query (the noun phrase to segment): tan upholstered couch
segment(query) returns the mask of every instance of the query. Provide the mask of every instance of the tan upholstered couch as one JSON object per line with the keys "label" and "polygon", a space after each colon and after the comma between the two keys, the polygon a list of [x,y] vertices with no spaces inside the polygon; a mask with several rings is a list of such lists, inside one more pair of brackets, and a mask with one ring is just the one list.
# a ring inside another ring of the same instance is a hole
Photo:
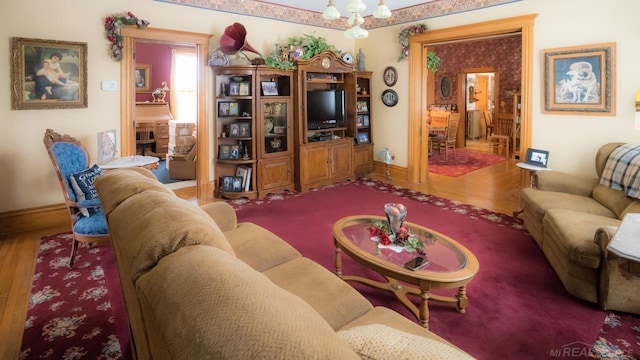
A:
{"label": "tan upholstered couch", "polygon": [[[568,292],[580,298],[594,303],[598,302],[606,309],[636,312],[640,309],[640,305],[636,297],[632,300],[628,299],[629,290],[640,291],[639,281],[614,281],[622,276],[611,261],[611,255],[605,250],[626,212],[640,212],[640,201],[629,197],[625,193],[599,184],[599,178],[602,174],[608,157],[620,143],[610,143],[602,146],[595,155],[595,165],[598,178],[574,175],[553,171],[538,171],[535,175],[536,188],[523,188],[522,199],[524,210],[524,225],[541,248]],[[596,231],[601,228],[602,233],[596,238]]]}
{"label": "tan upholstered couch", "polygon": [[265,229],[250,223],[237,223],[235,211],[226,202],[215,202],[199,207],[176,196],[144,169],[112,171],[98,178],[95,182],[109,226],[131,329],[135,354],[140,359],[355,359],[375,347],[387,346],[388,359],[409,351],[439,354],[444,358],[468,358],[467,354],[410,320],[387,308],[375,307],[349,285],[328,270],[306,258],[280,238]]}

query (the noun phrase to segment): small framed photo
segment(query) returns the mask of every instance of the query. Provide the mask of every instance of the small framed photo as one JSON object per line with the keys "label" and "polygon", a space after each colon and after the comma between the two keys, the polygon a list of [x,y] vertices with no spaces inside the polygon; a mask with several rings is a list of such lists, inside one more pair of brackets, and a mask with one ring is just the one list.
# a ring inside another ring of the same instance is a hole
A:
{"label": "small framed photo", "polygon": [[248,82],[240,82],[239,85],[239,95],[242,96],[249,96],[250,94],[250,83]]}
{"label": "small framed photo", "polygon": [[218,154],[218,159],[228,159],[230,158],[231,146],[229,145],[219,145]]}
{"label": "small framed photo", "polygon": [[240,94],[239,90],[240,86],[240,82],[230,82],[229,87],[229,96],[237,96]]}
{"label": "small framed photo", "polygon": [[237,102],[232,102],[230,103],[229,104],[229,116],[238,116],[239,112],[239,103]]}
{"label": "small framed photo", "polygon": [[364,113],[368,112],[368,106],[366,101],[357,101],[357,112],[360,113]]}
{"label": "small framed photo", "polygon": [[229,112],[231,102],[219,102],[218,105],[218,116],[221,117],[230,116],[230,110]]}
{"label": "small framed photo", "polygon": [[528,148],[526,153],[525,164],[539,167],[546,168],[548,163],[549,153],[548,151],[530,148]]}
{"label": "small framed photo", "polygon": [[240,125],[240,137],[251,137],[251,123],[247,122],[241,122]]}
{"label": "small framed photo", "polygon": [[229,128],[228,131],[229,137],[240,137],[240,123],[235,122],[229,124]]}
{"label": "small framed photo", "polygon": [[356,122],[357,127],[359,127],[363,126],[363,116],[365,115],[357,115],[357,124]]}
{"label": "small framed photo", "polygon": [[239,160],[240,158],[240,149],[239,145],[230,145],[230,148],[229,159],[235,160]]}
{"label": "small framed photo", "polygon": [[284,134],[286,131],[286,127],[284,126],[274,126],[273,131],[274,134]]}
{"label": "small framed photo", "polygon": [[98,133],[98,164],[103,164],[114,159],[116,155],[116,132],[115,128],[110,130],[102,131]]}
{"label": "small framed photo", "polygon": [[233,191],[234,176],[223,176],[222,179],[220,188],[224,191]]}
{"label": "small framed photo", "polygon": [[265,82],[261,82],[262,90],[264,96],[277,96],[278,94],[278,90],[275,82],[269,81],[263,81]]}
{"label": "small framed photo", "polygon": [[241,176],[233,176],[232,179],[232,190],[230,191],[234,191],[239,192],[243,190],[242,185],[242,180],[243,180]]}
{"label": "small framed photo", "polygon": [[370,126],[370,124],[369,115],[362,115],[363,117],[363,126],[368,127],[366,126]]}
{"label": "small framed photo", "polygon": [[362,132],[357,134],[357,143],[360,144],[365,144],[369,143],[369,138],[368,133],[364,132]]}

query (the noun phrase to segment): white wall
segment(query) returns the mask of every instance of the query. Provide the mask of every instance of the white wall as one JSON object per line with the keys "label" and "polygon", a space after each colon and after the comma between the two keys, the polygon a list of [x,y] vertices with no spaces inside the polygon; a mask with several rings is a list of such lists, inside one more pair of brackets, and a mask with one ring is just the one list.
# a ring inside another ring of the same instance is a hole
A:
{"label": "white wall", "polygon": [[[397,106],[388,109],[379,100],[375,105],[374,141],[377,149],[389,146],[397,157],[395,164],[406,167],[408,62],[397,63],[399,48],[396,34],[407,25],[371,30],[369,38],[354,43],[342,37],[342,32],[151,1],[126,0],[96,1],[66,0],[51,6],[40,0],[4,0],[0,14],[0,33],[7,35],[0,39],[0,82],[0,118],[3,124],[0,134],[0,168],[4,169],[0,181],[0,212],[61,203],[63,199],[42,142],[43,135],[46,128],[73,135],[85,144],[92,158],[96,158],[97,132],[119,127],[119,93],[99,90],[101,80],[120,80],[120,64],[109,58],[107,41],[104,37],[103,20],[108,15],[129,11],[151,22],[153,27],[213,34],[212,49],[217,47],[219,36],[227,26],[236,21],[244,24],[248,32],[248,41],[266,56],[270,53],[272,44],[307,33],[325,37],[334,45],[355,54],[361,46],[366,55],[367,69],[375,72],[373,93],[377,99],[385,87],[380,75],[386,66],[396,66],[400,77],[394,88],[401,98]],[[538,12],[535,24],[534,48],[536,56],[534,61],[533,146],[551,150],[550,167],[563,171],[587,174],[593,173],[593,155],[600,144],[610,141],[640,142],[640,132],[633,130],[635,93],[640,87],[640,69],[636,64],[639,54],[640,24],[635,18],[640,11],[640,2],[633,0],[611,0],[600,6],[587,6],[582,0],[524,0],[524,1],[482,10],[424,20],[430,30]],[[10,37],[40,38],[88,43],[88,109],[10,111],[10,82],[9,45]],[[617,113],[615,117],[541,115],[541,70],[540,49],[617,41]]]}
{"label": "white wall", "polygon": [[[459,14],[424,20],[429,30],[433,30],[455,26],[528,14],[539,14],[535,21],[533,82],[532,147],[547,149],[551,152],[549,166],[556,170],[587,175],[595,175],[594,156],[599,146],[607,142],[618,141],[640,143],[640,131],[634,130],[635,96],[640,86],[640,68],[637,60],[640,56],[640,22],[636,19],[640,11],[640,2],[633,0],[613,0],[599,6],[589,5],[581,0],[525,0],[520,2]],[[617,42],[616,116],[542,115],[542,49],[592,44],[604,42]],[[386,66],[395,66],[399,73],[399,82],[392,88],[399,93],[400,100],[396,107],[388,108],[380,102],[375,104],[374,155],[383,147],[389,147],[396,156],[395,165],[407,166],[407,148],[403,140],[407,135],[408,61],[396,62],[399,52],[397,35],[407,24],[396,27],[372,30],[368,39],[356,41],[356,47],[362,47],[367,56],[367,70],[374,70],[374,92],[377,97],[386,88],[380,75]]]}

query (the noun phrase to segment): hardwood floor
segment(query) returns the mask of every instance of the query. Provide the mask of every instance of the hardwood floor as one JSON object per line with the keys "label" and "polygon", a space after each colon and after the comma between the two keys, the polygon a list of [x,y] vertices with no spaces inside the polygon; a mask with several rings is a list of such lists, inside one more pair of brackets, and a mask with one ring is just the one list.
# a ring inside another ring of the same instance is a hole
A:
{"label": "hardwood floor", "polygon": [[[26,316],[27,307],[39,244],[39,240],[42,236],[69,231],[68,227],[55,227],[37,231],[7,235],[0,238],[0,359],[18,359]],[[429,175],[429,181],[423,184],[415,185],[394,181],[398,185],[445,198],[481,207],[510,215],[519,207],[519,189],[520,169],[515,166],[516,160],[510,160],[455,178],[433,174]],[[467,150],[488,152],[489,145],[485,140],[467,141]],[[179,197],[195,201],[195,187],[175,190]],[[373,176],[378,180],[387,182],[384,176]]]}

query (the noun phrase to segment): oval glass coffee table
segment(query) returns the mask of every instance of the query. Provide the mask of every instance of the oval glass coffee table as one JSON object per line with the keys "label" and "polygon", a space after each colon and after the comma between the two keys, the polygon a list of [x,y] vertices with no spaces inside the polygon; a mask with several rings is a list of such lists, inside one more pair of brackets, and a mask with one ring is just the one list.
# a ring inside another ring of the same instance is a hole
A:
{"label": "oval glass coffee table", "polygon": [[[371,239],[369,228],[371,221],[387,221],[386,217],[367,215],[356,215],[340,219],[333,226],[333,232],[336,255],[335,260],[336,274],[345,281],[355,281],[393,292],[396,296],[416,317],[424,328],[428,328],[429,313],[428,300],[455,302],[457,311],[464,314],[467,305],[466,284],[470,282],[480,269],[477,258],[466,248],[452,239],[440,233],[422,226],[404,221],[404,225],[424,242],[426,257],[430,262],[427,266],[419,270],[410,270],[404,267],[405,263],[420,254],[404,250],[397,252],[387,248],[380,248],[377,241]],[[386,278],[387,283],[358,276],[347,276],[342,274],[342,252],[352,259]],[[458,288],[455,296],[449,297],[429,293],[433,289],[443,289],[446,288]],[[406,295],[412,294],[420,296],[420,304],[418,308]]]}

